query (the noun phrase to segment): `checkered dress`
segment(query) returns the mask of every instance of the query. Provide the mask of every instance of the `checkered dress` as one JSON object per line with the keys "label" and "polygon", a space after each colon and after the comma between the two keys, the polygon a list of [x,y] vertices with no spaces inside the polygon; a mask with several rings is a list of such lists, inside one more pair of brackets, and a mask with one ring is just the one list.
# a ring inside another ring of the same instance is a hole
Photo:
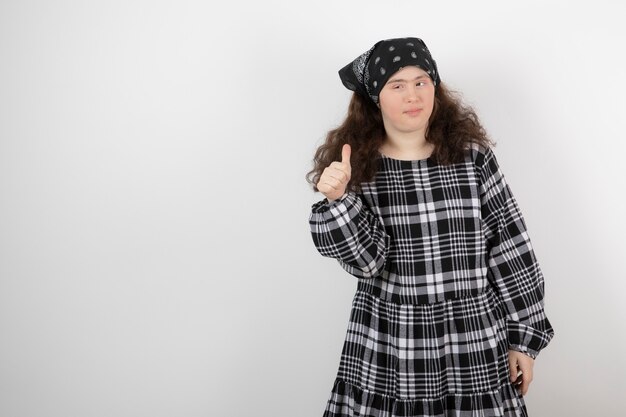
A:
{"label": "checkered dress", "polygon": [[532,247],[521,212],[491,148],[470,144],[464,162],[446,166],[437,164],[431,159],[404,161],[380,155],[378,171],[373,181],[363,183],[361,193],[348,192],[330,204],[326,198],[313,204],[309,220],[313,242],[321,255],[336,259],[342,268],[358,280],[338,370],[323,416],[438,416],[528,416],[524,399],[509,380],[508,349],[520,351],[534,358],[552,339],[554,331],[544,312],[544,279]]}

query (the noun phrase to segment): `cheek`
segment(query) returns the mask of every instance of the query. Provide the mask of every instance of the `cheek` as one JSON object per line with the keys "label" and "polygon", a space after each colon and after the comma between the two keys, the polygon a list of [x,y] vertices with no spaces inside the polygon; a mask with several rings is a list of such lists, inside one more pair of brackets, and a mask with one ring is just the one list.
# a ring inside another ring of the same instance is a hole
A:
{"label": "cheek", "polygon": [[383,100],[381,97],[380,104],[380,109],[382,114],[387,117],[393,117],[394,112],[395,112],[393,103],[388,100]]}
{"label": "cheek", "polygon": [[388,105],[386,114],[388,118],[394,120],[401,119],[402,117],[402,112],[400,107],[398,106],[389,106]]}
{"label": "cheek", "polygon": [[424,102],[426,106],[431,112],[434,107],[434,97],[426,97],[424,101]]}
{"label": "cheek", "polygon": [[434,107],[434,99],[430,99],[428,103],[429,108],[432,110]]}
{"label": "cheek", "polygon": [[388,98],[383,102],[385,103],[381,102],[381,110],[387,114],[387,115],[392,116],[398,112],[402,107],[402,104],[391,98],[392,99]]}

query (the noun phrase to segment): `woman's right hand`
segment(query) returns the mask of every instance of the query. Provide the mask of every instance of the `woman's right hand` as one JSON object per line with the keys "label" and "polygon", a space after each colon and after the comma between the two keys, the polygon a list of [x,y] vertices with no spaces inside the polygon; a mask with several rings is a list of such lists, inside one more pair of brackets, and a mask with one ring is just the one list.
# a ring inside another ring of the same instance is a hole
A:
{"label": "woman's right hand", "polygon": [[350,162],[351,148],[349,144],[344,144],[342,148],[342,161],[334,161],[327,167],[323,171],[319,181],[316,185],[317,189],[331,202],[341,197],[345,193],[346,187],[351,177],[351,167]]}

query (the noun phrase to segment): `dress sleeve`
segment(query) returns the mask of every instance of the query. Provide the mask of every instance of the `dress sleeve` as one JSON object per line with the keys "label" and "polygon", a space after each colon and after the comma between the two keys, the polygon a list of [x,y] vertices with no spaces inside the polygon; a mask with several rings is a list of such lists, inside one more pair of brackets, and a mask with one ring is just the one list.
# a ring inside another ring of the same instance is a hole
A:
{"label": "dress sleeve", "polygon": [[554,331],[544,311],[544,278],[533,249],[521,211],[511,190],[507,183],[491,148],[486,149],[480,171],[481,216],[488,249],[488,279],[497,290],[506,312],[509,349],[520,351],[536,359],[540,351],[547,346],[554,335]]}
{"label": "dress sleeve", "polygon": [[379,275],[382,271],[388,255],[390,242],[390,237],[386,232],[382,223],[370,210],[359,195],[352,191],[348,191],[341,197],[329,203],[327,197],[313,204],[309,220],[312,238],[316,248],[322,256],[337,259],[338,263],[350,274],[359,278],[373,278]]}

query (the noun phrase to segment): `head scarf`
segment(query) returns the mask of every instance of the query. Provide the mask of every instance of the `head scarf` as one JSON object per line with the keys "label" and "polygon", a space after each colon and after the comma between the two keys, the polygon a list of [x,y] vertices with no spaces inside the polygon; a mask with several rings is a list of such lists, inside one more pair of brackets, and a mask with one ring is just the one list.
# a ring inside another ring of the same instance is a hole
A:
{"label": "head scarf", "polygon": [[435,60],[433,59],[427,46],[420,38],[410,37],[383,40],[379,41],[367,51],[356,58],[339,71],[340,78],[345,87],[360,94],[364,97],[369,97],[375,104],[379,105],[379,93],[389,78],[396,72],[406,66],[415,65],[426,71],[436,86],[440,83],[440,79]]}

